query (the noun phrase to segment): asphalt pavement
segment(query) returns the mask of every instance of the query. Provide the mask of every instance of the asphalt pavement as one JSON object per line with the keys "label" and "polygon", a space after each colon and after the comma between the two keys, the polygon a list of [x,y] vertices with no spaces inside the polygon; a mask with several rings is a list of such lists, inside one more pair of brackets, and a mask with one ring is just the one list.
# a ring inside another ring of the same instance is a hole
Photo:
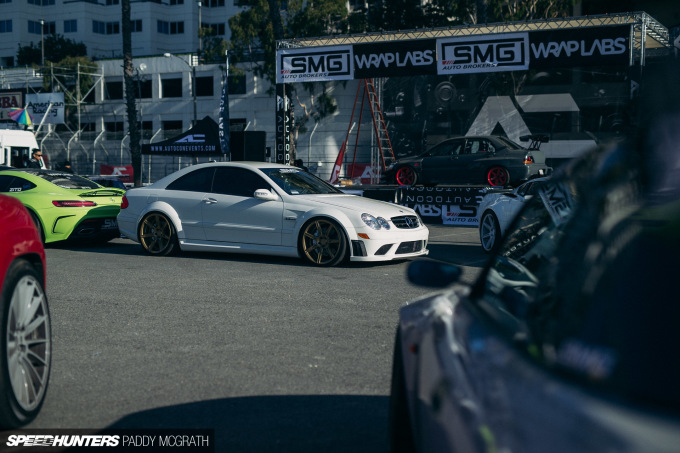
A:
{"label": "asphalt pavement", "polygon": [[[404,275],[409,261],[372,264],[349,264],[334,268],[312,268],[300,260],[245,255],[194,253],[170,257],[148,257],[137,243],[121,238],[100,246],[59,246],[47,248],[47,288],[53,324],[53,367],[46,402],[39,416],[28,428],[70,428],[99,430],[110,428],[215,428],[217,451],[387,452],[387,416],[393,342],[399,306],[430,291],[407,283]],[[430,258],[458,263],[464,268],[463,280],[471,283],[486,260],[474,228],[430,226]]]}

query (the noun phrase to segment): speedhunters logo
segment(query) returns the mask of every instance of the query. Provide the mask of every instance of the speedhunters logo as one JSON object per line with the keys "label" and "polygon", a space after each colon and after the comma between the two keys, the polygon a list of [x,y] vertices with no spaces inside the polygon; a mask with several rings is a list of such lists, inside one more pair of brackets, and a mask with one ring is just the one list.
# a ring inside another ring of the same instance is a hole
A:
{"label": "speedhunters logo", "polygon": [[440,58],[438,62],[438,74],[447,74],[474,73],[526,70],[529,66],[528,39],[528,33],[516,33],[510,34],[475,36],[470,36],[437,40]]}
{"label": "speedhunters logo", "polygon": [[335,47],[281,50],[277,56],[277,83],[310,82],[336,80],[351,80],[353,76],[352,58],[353,58],[352,46],[333,46]]}

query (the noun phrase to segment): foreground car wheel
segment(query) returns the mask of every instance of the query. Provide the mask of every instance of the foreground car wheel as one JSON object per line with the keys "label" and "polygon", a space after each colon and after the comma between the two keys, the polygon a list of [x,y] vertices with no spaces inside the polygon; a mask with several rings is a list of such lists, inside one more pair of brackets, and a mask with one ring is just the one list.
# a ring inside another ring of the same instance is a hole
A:
{"label": "foreground car wheel", "polygon": [[14,428],[27,424],[37,416],[44,401],[49,379],[51,363],[51,326],[47,299],[38,273],[28,261],[20,259],[11,264],[7,274],[0,301],[2,329],[2,344],[0,392],[0,428]]}
{"label": "foreground car wheel", "polygon": [[406,386],[404,377],[403,360],[401,352],[401,346],[400,331],[397,329],[393,358],[393,364],[390,396],[389,405],[389,431],[390,451],[393,453],[410,453],[416,451],[413,436],[410,419],[406,394]]}
{"label": "foreground car wheel", "polygon": [[341,227],[335,222],[329,219],[313,219],[304,226],[300,238],[300,251],[302,256],[310,263],[318,266],[333,266],[338,264],[345,259],[347,251],[347,241]]}
{"label": "foreground car wheel", "polygon": [[488,253],[492,250],[500,238],[501,233],[499,223],[496,216],[493,212],[489,211],[483,215],[480,223],[479,230],[480,240],[483,250]]}
{"label": "foreground car wheel", "polygon": [[150,255],[165,256],[175,253],[178,248],[177,237],[173,226],[169,219],[164,215],[159,213],[153,213],[146,216],[139,225],[139,238],[142,246]]}
{"label": "foreground car wheel", "polygon": [[495,166],[488,170],[487,175],[487,179],[488,183],[492,186],[504,186],[509,183],[509,175],[508,171],[504,168],[499,166]]}
{"label": "foreground car wheel", "polygon": [[399,168],[396,173],[395,178],[398,185],[407,185],[411,186],[415,184],[417,180],[417,176],[415,170],[411,167],[405,166]]}

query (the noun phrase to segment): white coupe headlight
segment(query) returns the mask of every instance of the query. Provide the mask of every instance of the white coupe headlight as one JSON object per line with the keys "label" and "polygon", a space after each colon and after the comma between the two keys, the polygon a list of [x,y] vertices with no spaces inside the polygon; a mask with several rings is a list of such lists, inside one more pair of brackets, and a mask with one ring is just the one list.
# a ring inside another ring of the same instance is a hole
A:
{"label": "white coupe headlight", "polygon": [[368,226],[375,230],[379,230],[382,228],[390,230],[389,222],[385,219],[381,217],[375,217],[367,213],[363,213],[361,216],[362,221]]}

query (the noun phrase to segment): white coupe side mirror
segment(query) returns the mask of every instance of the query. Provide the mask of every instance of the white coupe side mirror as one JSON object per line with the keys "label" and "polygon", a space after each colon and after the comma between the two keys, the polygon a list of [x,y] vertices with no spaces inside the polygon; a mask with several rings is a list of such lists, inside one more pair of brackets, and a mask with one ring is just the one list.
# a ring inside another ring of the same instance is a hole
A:
{"label": "white coupe side mirror", "polygon": [[278,199],[277,195],[273,194],[270,190],[266,189],[257,189],[254,193],[255,198],[266,201],[277,201]]}

